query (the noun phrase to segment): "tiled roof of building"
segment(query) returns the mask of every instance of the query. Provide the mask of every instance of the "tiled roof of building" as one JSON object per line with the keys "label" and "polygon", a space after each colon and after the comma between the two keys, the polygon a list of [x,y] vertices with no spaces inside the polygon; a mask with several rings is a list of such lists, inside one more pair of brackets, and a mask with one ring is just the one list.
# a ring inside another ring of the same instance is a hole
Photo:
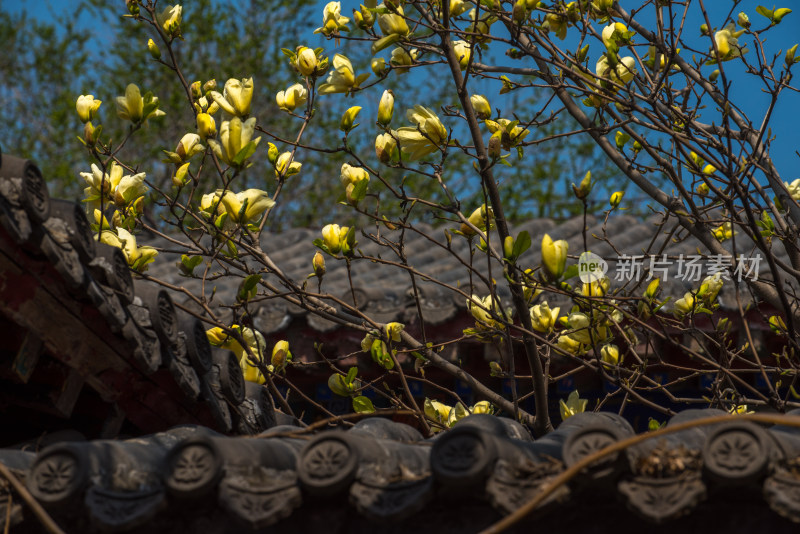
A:
{"label": "tiled roof of building", "polygon": [[[26,482],[28,490],[68,532],[172,532],[176,529],[208,533],[268,531],[273,532],[401,532],[476,533],[520,508],[568,469],[590,454],[635,434],[628,423],[615,413],[583,413],[568,418],[552,433],[534,440],[522,426],[512,420],[488,415],[471,415],[427,441],[412,427],[377,417],[365,418],[347,430],[334,429],[308,435],[294,427],[277,426],[255,437],[226,437],[202,427],[179,427],[166,432],[129,440],[54,443],[37,453],[20,450],[0,450],[0,461]],[[800,434],[797,427],[782,425],[766,427],[730,415],[724,423],[687,429],[659,439],[651,439],[595,463],[558,488],[510,532],[593,532],[614,526],[614,531],[696,532],[716,532],[795,531],[800,520]],[[0,512],[10,514],[14,532],[37,531],[37,521],[26,508],[0,492]],[[725,413],[717,410],[687,410],[668,420],[667,427]]]}
{"label": "tiled roof of building", "polygon": [[132,276],[121,249],[95,242],[81,205],[49,198],[47,187],[37,167],[28,161],[3,154],[0,158],[0,330],[3,334],[1,403],[16,423],[2,438],[3,443],[48,429],[29,426],[42,418],[46,425],[84,417],[104,427],[94,434],[116,435],[125,420],[132,422],[138,432],[153,432],[183,423],[203,423],[222,432],[256,433],[273,424],[271,398],[259,387],[245,382],[237,359],[231,352],[212,349],[207,339],[205,323],[187,313],[178,313],[167,290]]}

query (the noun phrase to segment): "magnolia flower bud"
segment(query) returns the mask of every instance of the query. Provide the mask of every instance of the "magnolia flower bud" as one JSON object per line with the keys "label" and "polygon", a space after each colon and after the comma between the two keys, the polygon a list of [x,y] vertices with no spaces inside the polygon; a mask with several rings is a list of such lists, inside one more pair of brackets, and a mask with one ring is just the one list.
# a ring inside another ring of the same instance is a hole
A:
{"label": "magnolia flower bud", "polygon": [[97,141],[102,130],[102,124],[96,128],[93,126],[91,122],[86,122],[84,128],[84,140],[88,146],[93,146]]}
{"label": "magnolia flower bud", "polygon": [[492,114],[492,110],[488,100],[485,96],[481,95],[473,94],[470,98],[471,103],[476,113],[478,119],[484,120],[490,118]]}
{"label": "magnolia flower bud", "polygon": [[529,309],[533,329],[539,332],[548,332],[552,330],[557,323],[560,307],[558,307],[551,309],[546,301],[544,301],[540,304],[534,306]]}
{"label": "magnolia flower bud", "polygon": [[609,344],[602,347],[600,351],[600,357],[603,362],[611,365],[615,366],[619,364],[621,360],[618,347],[614,345]]}
{"label": "magnolia flower bud", "polygon": [[591,191],[593,185],[591,181],[591,171],[587,171],[587,172],[577,188],[574,184],[572,184],[573,192],[577,198],[583,200],[588,196]]}
{"label": "magnolia flower bud", "polygon": [[610,205],[614,208],[618,207],[624,195],[624,191],[617,191],[612,194],[609,201],[610,201]]}
{"label": "magnolia flower bud", "polygon": [[206,113],[199,113],[197,116],[197,122],[198,132],[201,138],[206,139],[210,137],[214,137],[216,134],[216,126],[214,118],[210,115]]}
{"label": "magnolia flower bud", "polygon": [[93,95],[80,95],[76,102],[76,109],[81,121],[85,123],[91,121],[94,117],[102,102],[103,101],[94,99]]}
{"label": "magnolia flower bud", "polygon": [[747,14],[743,12],[740,12],[737,17],[737,21],[740,27],[747,29],[749,28],[751,24],[749,20],[749,18]]}
{"label": "magnolia flower bud", "polygon": [[362,108],[359,106],[353,106],[348,109],[343,115],[340,121],[340,129],[345,132],[348,133],[354,128],[359,125],[354,123],[355,118]]}
{"label": "magnolia flower bud", "polygon": [[186,184],[188,177],[188,170],[190,163],[186,162],[177,169],[174,176],[172,177],[172,181],[173,185],[177,187],[181,187]]}
{"label": "magnolia flower bud", "polygon": [[541,249],[542,263],[545,270],[550,277],[554,279],[560,278],[564,272],[566,265],[568,247],[568,243],[563,240],[553,241],[549,235],[546,233],[542,240]]}
{"label": "magnolia flower bud", "polygon": [[157,22],[167,36],[167,37],[172,38],[180,37],[181,31],[182,6],[179,4],[174,6],[167,6],[161,13],[156,15]]}
{"label": "magnolia flower bud", "polygon": [[388,125],[391,122],[394,108],[394,96],[392,90],[385,90],[380,100],[377,119],[378,123],[384,126]]}
{"label": "magnolia flower bud", "polygon": [[373,58],[370,65],[372,70],[376,76],[383,76],[387,69],[386,61],[382,58]]}
{"label": "magnolia flower bud", "polygon": [[338,254],[342,249],[340,237],[341,229],[338,224],[329,224],[322,228],[322,234],[323,242],[325,246],[331,254]]}
{"label": "magnolia flower bud", "polygon": [[126,0],[126,6],[130,14],[134,16],[138,16],[140,12],[140,8],[138,0]]}
{"label": "magnolia flower bud", "polygon": [[452,43],[454,52],[459,62],[461,70],[465,70],[469,63],[471,56],[471,48],[468,42],[461,40]]}
{"label": "magnolia flower bud", "polygon": [[302,75],[307,76],[313,75],[318,65],[318,61],[317,56],[313,49],[306,47],[300,47],[297,52],[297,55],[295,63],[295,67]]}
{"label": "magnolia flower bud", "polygon": [[285,339],[277,342],[274,346],[271,357],[271,363],[274,372],[278,372],[284,369],[288,363],[292,359],[292,355],[289,349],[289,343]]}
{"label": "magnolia flower bud", "polygon": [[322,254],[318,250],[314,256],[312,262],[313,270],[315,275],[320,278],[326,273],[326,269],[325,260]]}
{"label": "magnolia flower bud", "polygon": [[157,60],[160,59],[161,54],[159,48],[156,44],[152,38],[148,40],[147,45],[148,50],[152,58]]}
{"label": "magnolia flower bud", "polygon": [[381,162],[388,165],[390,163],[397,160],[399,155],[396,141],[389,132],[377,136],[375,144],[376,155]]}

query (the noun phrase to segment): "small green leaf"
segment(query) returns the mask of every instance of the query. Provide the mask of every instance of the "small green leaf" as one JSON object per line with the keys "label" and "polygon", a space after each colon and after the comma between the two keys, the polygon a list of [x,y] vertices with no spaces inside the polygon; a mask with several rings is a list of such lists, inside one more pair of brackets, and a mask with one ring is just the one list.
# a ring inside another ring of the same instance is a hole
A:
{"label": "small green leaf", "polygon": [[256,296],[258,288],[258,284],[262,278],[260,274],[252,274],[243,279],[239,287],[237,294],[237,300],[240,302],[245,302]]}
{"label": "small green leaf", "polygon": [[529,233],[526,231],[522,231],[518,236],[514,242],[513,251],[513,256],[518,259],[524,252],[530,248],[531,244],[531,239]]}
{"label": "small green leaf", "polygon": [[372,413],[376,411],[372,402],[368,397],[362,395],[352,398],[353,410],[357,413]]}
{"label": "small green leaf", "polygon": [[244,161],[251,157],[255,151],[257,144],[251,140],[247,145],[240,150],[232,160],[233,164],[238,167],[242,165]]}
{"label": "small green leaf", "polygon": [[356,377],[358,372],[358,368],[354,366],[349,369],[347,375],[345,379],[345,381],[348,385],[352,384]]}
{"label": "small green leaf", "polygon": [[563,277],[564,280],[568,280],[577,276],[578,276],[579,272],[579,268],[577,264],[573,264],[573,265],[568,266],[565,271]]}

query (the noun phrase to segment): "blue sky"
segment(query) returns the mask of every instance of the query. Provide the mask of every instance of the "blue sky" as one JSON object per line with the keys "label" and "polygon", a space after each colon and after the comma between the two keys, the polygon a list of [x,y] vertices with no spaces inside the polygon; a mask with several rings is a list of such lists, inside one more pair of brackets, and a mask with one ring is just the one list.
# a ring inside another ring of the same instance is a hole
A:
{"label": "blue sky", "polygon": [[[800,94],[787,89],[781,96],[770,122],[773,134],[776,138],[772,143],[771,155],[785,182],[800,178],[800,158],[795,152],[800,150],[800,143],[795,129],[800,117]],[[749,116],[755,123],[759,123],[769,103],[769,96],[763,92],[760,82],[753,76],[745,75],[740,64],[730,62],[725,64],[727,74],[733,81],[731,88],[732,100],[746,109]],[[38,0],[18,1],[0,0],[0,5],[13,12],[26,11],[30,16],[51,22],[56,22],[75,15],[73,11],[77,2],[66,0]],[[766,48],[773,55],[780,49],[784,51],[800,40],[800,7],[793,13],[788,15],[779,26],[768,32]],[[712,24],[721,27],[725,16],[732,10],[734,14],[743,11],[749,14],[753,27],[763,27],[765,19],[756,13],[756,8],[761,2],[747,0],[737,4],[728,0],[719,0],[706,4],[712,9],[722,9],[712,13],[718,20],[712,19]],[[103,26],[85,13],[80,15],[79,24],[89,30],[96,31]],[[686,35],[697,35],[695,43],[698,49],[708,48],[708,38],[701,38],[695,28],[687,28]],[[347,15],[355,3],[344,0],[342,12]],[[790,7],[798,2],[794,0],[784,0],[784,5]],[[635,2],[623,0],[622,6],[633,6]],[[751,45],[748,59],[755,60]],[[124,0],[116,0],[124,10]],[[800,73],[800,63],[793,70]],[[749,38],[745,36],[742,41],[749,42]],[[709,73],[714,67],[706,67]],[[332,43],[325,43],[328,49]],[[322,1],[319,12],[321,17]]]}

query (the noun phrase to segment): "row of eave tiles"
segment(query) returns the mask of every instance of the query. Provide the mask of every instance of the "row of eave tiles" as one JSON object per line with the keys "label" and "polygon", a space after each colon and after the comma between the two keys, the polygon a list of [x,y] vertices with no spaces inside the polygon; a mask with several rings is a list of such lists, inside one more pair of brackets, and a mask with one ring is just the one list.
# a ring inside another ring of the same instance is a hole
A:
{"label": "row of eave tiles", "polygon": [[[486,415],[471,415],[433,438],[424,439],[414,427],[377,417],[366,418],[347,430],[333,429],[311,434],[298,433],[298,427],[277,426],[254,438],[226,437],[202,427],[188,426],[137,439],[56,443],[36,453],[19,450],[0,450],[0,460],[26,483],[30,491],[68,532],[166,532],[179,527],[213,532],[272,531],[368,532],[378,528],[390,532],[475,532],[522,506],[563,470],[593,451],[635,434],[628,422],[617,414],[602,412],[573,415],[544,437],[533,440],[527,430],[513,420]],[[643,443],[596,464],[559,489],[525,520],[521,531],[530,531],[530,522],[563,517],[587,499],[621,510],[624,517],[654,524],[670,524],[713,502],[744,499],[778,526],[800,521],[800,478],[797,461],[800,450],[799,429],[785,425],[767,428],[731,417],[729,422],[689,429]],[[15,499],[8,515],[19,532],[36,531],[36,518]],[[717,409],[684,410],[669,420],[667,426],[725,414]],[[8,496],[0,494],[0,512],[7,513]]]}

